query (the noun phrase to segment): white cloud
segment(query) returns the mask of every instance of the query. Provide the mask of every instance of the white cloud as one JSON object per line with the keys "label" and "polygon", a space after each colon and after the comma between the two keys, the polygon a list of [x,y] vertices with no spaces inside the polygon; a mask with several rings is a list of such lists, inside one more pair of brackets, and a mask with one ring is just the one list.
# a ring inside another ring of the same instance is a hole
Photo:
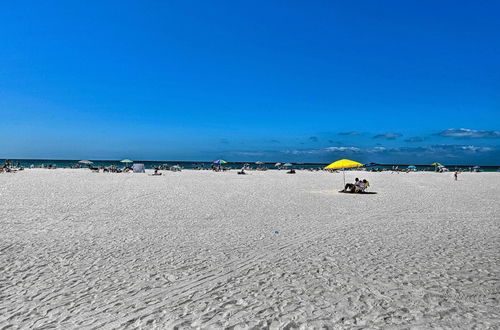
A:
{"label": "white cloud", "polygon": [[378,139],[382,139],[393,140],[397,138],[402,136],[402,134],[398,133],[393,133],[389,132],[389,133],[375,135],[373,138]]}
{"label": "white cloud", "polygon": [[461,129],[448,129],[434,135],[445,137],[464,138],[500,138],[500,131],[472,130],[474,129],[459,128]]}
{"label": "white cloud", "polygon": [[334,147],[329,147],[322,149],[325,151],[333,152],[334,151],[347,151],[358,152],[362,149],[355,147],[338,147],[332,146]]}

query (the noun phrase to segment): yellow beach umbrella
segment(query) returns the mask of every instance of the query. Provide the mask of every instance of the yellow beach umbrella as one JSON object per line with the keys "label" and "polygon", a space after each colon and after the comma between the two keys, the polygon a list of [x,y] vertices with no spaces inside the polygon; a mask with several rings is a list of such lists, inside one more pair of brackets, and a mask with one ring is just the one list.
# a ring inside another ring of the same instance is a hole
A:
{"label": "yellow beach umbrella", "polygon": [[358,162],[346,159],[341,159],[325,167],[325,169],[340,169],[351,168],[360,167],[364,165]]}
{"label": "yellow beach umbrella", "polygon": [[346,159],[341,159],[325,167],[325,169],[341,169],[343,170],[344,188],[345,186],[345,168],[351,168],[360,167],[364,165],[358,162]]}

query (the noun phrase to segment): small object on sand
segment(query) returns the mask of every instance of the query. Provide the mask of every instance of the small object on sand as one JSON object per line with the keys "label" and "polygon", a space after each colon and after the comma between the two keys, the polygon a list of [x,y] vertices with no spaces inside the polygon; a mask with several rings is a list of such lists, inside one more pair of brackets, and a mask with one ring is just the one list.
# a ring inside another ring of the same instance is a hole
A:
{"label": "small object on sand", "polygon": [[279,234],[279,231],[277,230],[275,230],[271,233],[275,234]]}

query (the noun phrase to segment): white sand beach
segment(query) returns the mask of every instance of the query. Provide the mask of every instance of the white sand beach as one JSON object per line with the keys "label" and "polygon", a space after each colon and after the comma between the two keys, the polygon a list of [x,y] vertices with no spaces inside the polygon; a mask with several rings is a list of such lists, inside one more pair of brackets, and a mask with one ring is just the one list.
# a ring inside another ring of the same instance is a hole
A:
{"label": "white sand beach", "polygon": [[236,171],[221,173],[202,171],[165,172],[162,176],[126,173],[114,174],[65,169],[52,170],[35,169],[0,175],[0,329],[46,329],[50,328],[69,329],[221,329],[320,329],[500,329],[500,175],[496,173],[462,173],[455,182],[452,173],[392,173],[346,172],[349,182],[356,176],[368,179],[375,195],[340,194],[342,173],[303,172],[288,176],[284,171],[250,172],[247,176],[236,175]]}

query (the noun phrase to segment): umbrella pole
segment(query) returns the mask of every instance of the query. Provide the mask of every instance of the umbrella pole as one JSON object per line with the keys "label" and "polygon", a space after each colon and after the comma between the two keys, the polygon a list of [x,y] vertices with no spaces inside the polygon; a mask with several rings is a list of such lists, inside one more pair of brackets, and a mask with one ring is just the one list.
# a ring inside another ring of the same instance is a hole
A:
{"label": "umbrella pole", "polygon": [[345,168],[343,168],[343,183],[344,183],[343,187],[345,187]]}

